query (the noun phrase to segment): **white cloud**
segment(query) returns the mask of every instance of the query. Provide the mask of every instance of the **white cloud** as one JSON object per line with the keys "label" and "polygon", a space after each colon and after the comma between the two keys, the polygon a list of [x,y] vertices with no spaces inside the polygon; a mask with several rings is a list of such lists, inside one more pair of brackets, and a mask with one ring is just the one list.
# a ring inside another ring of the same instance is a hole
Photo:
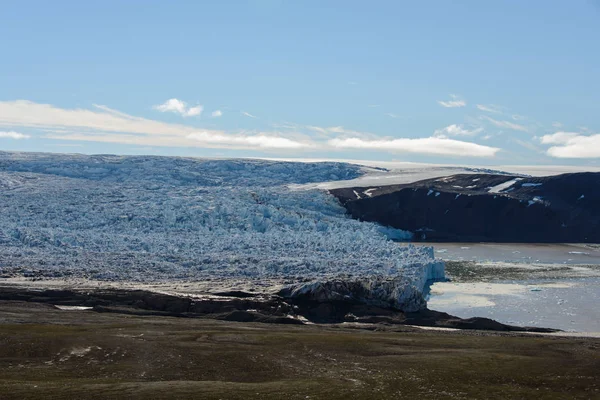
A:
{"label": "white cloud", "polygon": [[367,140],[359,138],[333,139],[328,142],[329,145],[336,148],[351,149],[360,149],[379,150],[393,152],[451,156],[488,157],[492,157],[501,149],[481,145],[473,143],[444,138],[428,137],[430,138],[410,138]]}
{"label": "white cloud", "polygon": [[547,144],[554,145],[547,150],[547,155],[558,158],[600,158],[600,134],[587,135],[571,132],[556,132],[556,133],[542,136],[540,140],[542,144]]}
{"label": "white cloud", "polygon": [[184,117],[197,116],[201,114],[203,110],[203,106],[199,105],[194,107],[188,107],[186,102],[174,98],[167,100],[165,103],[152,107],[156,110],[162,112],[171,112],[179,114]]}
{"label": "white cloud", "polygon": [[195,116],[200,115],[203,111],[203,106],[201,105],[197,105],[199,106],[189,108],[187,111],[187,114],[184,116]]}
{"label": "white cloud", "polygon": [[560,131],[553,134],[545,135],[540,138],[541,144],[565,144],[572,140],[572,139],[577,138],[581,134],[573,132],[566,132]]}
{"label": "white cloud", "polygon": [[23,100],[0,102],[0,126],[12,127],[17,126],[35,128],[56,133],[58,131],[63,133],[70,132],[79,132],[83,133],[92,132],[96,134],[109,132],[130,133],[144,135],[155,135],[178,136],[186,133],[192,133],[195,129],[186,125],[166,123],[133,116],[111,109],[105,106],[94,106],[101,111],[85,109],[65,109],[46,104],[41,104]]}
{"label": "white cloud", "polygon": [[553,122],[552,125],[553,127],[558,128],[562,128],[563,126],[563,124],[559,122]]}
{"label": "white cloud", "polygon": [[[0,102],[0,127],[13,127],[18,126],[36,129],[46,132],[46,138],[61,140],[103,142],[155,146],[198,146],[218,148],[261,149],[270,148],[287,149],[307,147],[308,144],[280,137],[276,134],[240,135],[217,130],[202,130],[181,124],[172,124],[133,116],[99,105],[94,105],[97,110],[81,109],[65,109],[46,104],[40,104],[28,101],[21,100],[17,101]],[[12,132],[9,137],[16,137]]]}
{"label": "white cloud", "polygon": [[400,118],[400,116],[396,114],[392,113],[386,113],[386,115],[392,118],[397,119],[395,118]]}
{"label": "white cloud", "polygon": [[449,108],[453,108],[462,107],[466,106],[466,102],[459,97],[459,96],[452,94],[449,96],[453,99],[452,100],[446,101],[438,101],[439,104],[444,107]]}
{"label": "white cloud", "polygon": [[245,111],[241,111],[241,114],[248,117],[256,119],[257,117]]}
{"label": "white cloud", "polygon": [[244,135],[221,135],[208,132],[198,132],[187,135],[187,137],[204,143],[238,146],[248,146],[261,148],[280,149],[297,149],[311,147],[310,144],[303,143],[286,138],[273,136],[269,136],[264,134],[252,135],[248,136]]}
{"label": "white cloud", "polygon": [[[340,149],[367,149],[379,151],[405,152],[419,154],[486,157],[495,155],[499,149],[462,141],[439,137],[417,138],[382,138],[373,134],[347,129],[341,126],[326,127],[295,125],[289,125],[289,130],[285,134],[275,130],[271,132],[239,131],[230,132],[221,130],[202,129],[182,124],[167,123],[129,115],[99,104],[92,109],[66,109],[47,104],[40,104],[28,101],[0,101],[0,128],[6,127],[6,132],[18,131],[17,126],[40,131],[45,138],[65,141],[119,143],[141,146],[193,147],[285,151],[295,151],[309,149],[320,151]],[[458,126],[447,130],[458,134],[468,130]]]}
{"label": "white cloud", "polygon": [[524,132],[528,132],[528,129],[524,126],[514,123],[507,121],[496,120],[487,116],[486,116],[481,117],[481,118],[488,121],[494,125],[498,127],[508,129],[520,131]]}
{"label": "white cloud", "polygon": [[477,108],[482,111],[487,112],[500,114],[502,113],[500,109],[500,107],[493,105],[487,105],[477,104],[476,107]]}
{"label": "white cloud", "polygon": [[28,135],[20,133],[13,131],[0,131],[0,138],[6,138],[18,140],[23,139],[29,139],[31,135]]}
{"label": "white cloud", "polygon": [[480,133],[484,129],[480,128],[470,130],[466,129],[461,125],[453,124],[444,128],[436,130],[434,133],[435,137],[461,136],[474,136]]}
{"label": "white cloud", "polygon": [[218,110],[216,110],[211,113],[211,116],[217,118],[217,117],[221,117],[223,115],[222,111]]}

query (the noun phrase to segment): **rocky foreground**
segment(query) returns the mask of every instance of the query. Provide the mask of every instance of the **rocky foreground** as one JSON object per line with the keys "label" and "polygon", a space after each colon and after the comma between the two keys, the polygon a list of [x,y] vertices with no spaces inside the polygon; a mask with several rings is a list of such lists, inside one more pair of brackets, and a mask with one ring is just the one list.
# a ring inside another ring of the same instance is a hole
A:
{"label": "rocky foreground", "polygon": [[398,325],[372,324],[296,325],[244,323],[202,318],[178,318],[155,315],[133,315],[124,313],[62,310],[48,303],[13,301],[0,301],[0,398],[4,400],[51,399],[335,399],[390,399],[407,398],[430,399],[591,399],[600,396],[600,339],[552,337],[509,333],[486,333],[479,331],[440,332]]}
{"label": "rocky foreground", "polygon": [[397,185],[345,188],[331,190],[353,217],[362,221],[375,222],[395,228],[414,232],[414,240],[474,242],[577,243],[600,243],[600,173],[574,173],[547,177],[534,177],[485,174],[460,174]]}
{"label": "rocky foreground", "polygon": [[97,289],[52,289],[0,286],[0,301],[15,301],[45,304],[63,308],[88,309],[92,312],[148,316],[160,316],[224,320],[228,321],[302,325],[307,324],[356,323],[367,324],[408,325],[443,328],[524,332],[557,332],[555,329],[536,327],[522,327],[503,324],[487,318],[476,318],[462,319],[448,314],[423,308],[413,312],[407,312],[390,305],[369,302],[359,295],[370,296],[371,292],[360,285],[339,280],[309,291],[298,293],[285,287],[278,295],[257,294],[239,291],[229,291],[208,295],[179,295],[147,290]]}

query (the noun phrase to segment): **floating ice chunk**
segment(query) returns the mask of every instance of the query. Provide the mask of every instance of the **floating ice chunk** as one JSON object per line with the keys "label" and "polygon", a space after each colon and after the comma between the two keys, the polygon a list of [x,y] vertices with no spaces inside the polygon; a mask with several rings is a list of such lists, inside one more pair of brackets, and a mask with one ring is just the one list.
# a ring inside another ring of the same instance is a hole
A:
{"label": "floating ice chunk", "polygon": [[427,194],[427,196],[428,196],[434,193],[434,191],[430,189]]}
{"label": "floating ice chunk", "polygon": [[436,197],[440,196],[440,192],[436,192],[435,194],[435,198]]}
{"label": "floating ice chunk", "polygon": [[578,199],[579,200],[583,199],[586,197],[582,194]]}
{"label": "floating ice chunk", "polygon": [[521,187],[535,187],[542,186],[542,183],[523,183],[522,182]]}
{"label": "floating ice chunk", "polygon": [[361,197],[357,191],[355,190],[353,190],[353,192],[357,198],[357,199],[361,199]]}

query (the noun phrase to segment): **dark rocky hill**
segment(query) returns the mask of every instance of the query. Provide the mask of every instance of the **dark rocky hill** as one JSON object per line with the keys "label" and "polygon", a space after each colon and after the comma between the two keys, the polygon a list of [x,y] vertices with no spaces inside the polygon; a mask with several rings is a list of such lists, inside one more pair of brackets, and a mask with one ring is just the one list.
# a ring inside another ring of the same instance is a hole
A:
{"label": "dark rocky hill", "polygon": [[484,174],[462,174],[399,185],[336,189],[331,191],[341,202],[354,218],[374,222],[415,233],[415,240],[442,241],[537,242],[600,243],[600,173],[574,173],[547,177],[526,177]]}

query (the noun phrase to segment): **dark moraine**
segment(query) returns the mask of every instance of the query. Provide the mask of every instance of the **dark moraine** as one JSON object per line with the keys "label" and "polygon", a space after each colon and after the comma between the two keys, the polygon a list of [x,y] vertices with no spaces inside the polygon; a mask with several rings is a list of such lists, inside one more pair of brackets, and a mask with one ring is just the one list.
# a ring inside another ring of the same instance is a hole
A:
{"label": "dark moraine", "polygon": [[[600,243],[600,173],[574,173],[547,177],[533,177],[484,174],[462,174],[420,181],[409,184],[336,189],[331,191],[341,202],[353,218],[374,222],[415,233],[414,240],[477,242]],[[513,180],[517,181],[502,190],[493,188]]]}
{"label": "dark moraine", "polygon": [[291,298],[283,291],[279,295],[253,295],[243,292],[229,292],[230,296],[190,297],[139,290],[97,289],[74,290],[68,289],[61,290],[15,287],[0,285],[0,306],[5,302],[26,302],[50,304],[56,306],[79,306],[90,307],[94,312],[123,314],[143,316],[153,316],[214,319],[228,321],[304,325],[301,317],[313,323],[341,323],[345,322],[396,325],[410,325],[443,328],[524,332],[558,332],[556,329],[537,327],[525,327],[503,324],[487,318],[472,318],[464,319],[441,312],[425,309],[415,312],[406,313],[391,307],[382,307],[374,306],[350,299],[333,301],[320,301],[308,296]]}

